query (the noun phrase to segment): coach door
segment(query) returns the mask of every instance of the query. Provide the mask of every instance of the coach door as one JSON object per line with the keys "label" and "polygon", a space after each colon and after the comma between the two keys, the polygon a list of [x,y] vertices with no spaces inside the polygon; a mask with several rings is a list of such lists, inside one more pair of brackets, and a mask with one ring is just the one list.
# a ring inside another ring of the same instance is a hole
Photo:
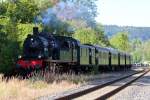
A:
{"label": "coach door", "polygon": [[74,42],[71,42],[71,50],[72,62],[76,59],[74,59],[75,57],[75,53],[74,49],[75,51],[75,46]]}
{"label": "coach door", "polygon": [[109,52],[109,67],[111,67],[112,63],[112,55],[110,51]]}
{"label": "coach door", "polygon": [[95,50],[95,64],[98,65],[99,56],[97,47]]}
{"label": "coach door", "polygon": [[122,54],[118,53],[118,63],[120,67],[120,62],[121,60],[120,55]]}
{"label": "coach door", "polygon": [[89,64],[92,64],[92,51],[90,47],[89,50]]}

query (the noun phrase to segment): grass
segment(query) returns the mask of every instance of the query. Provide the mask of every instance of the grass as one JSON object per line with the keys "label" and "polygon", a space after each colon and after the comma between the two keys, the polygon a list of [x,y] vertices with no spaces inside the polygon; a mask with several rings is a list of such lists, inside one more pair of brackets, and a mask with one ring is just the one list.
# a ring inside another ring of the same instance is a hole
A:
{"label": "grass", "polygon": [[39,72],[34,72],[30,75],[33,76],[28,79],[33,82],[38,81],[43,81],[49,83],[54,83],[52,82],[58,83],[62,81],[73,82],[71,83],[77,84],[84,83],[87,79],[86,75],[81,74],[77,75],[73,73],[69,74],[71,73],[59,74],[54,73],[56,72],[41,71]]}
{"label": "grass", "polygon": [[40,96],[42,96],[54,93],[60,92],[68,89],[77,87],[78,85],[64,81],[58,82],[60,83],[54,83],[56,82],[49,84],[43,81],[38,81],[32,82],[29,80],[21,80],[14,78],[13,78],[8,81],[9,82],[3,81],[1,79],[0,84],[0,99],[3,100],[28,100],[36,98]]}
{"label": "grass", "polygon": [[41,71],[39,72],[33,72],[29,78],[27,79],[16,78],[14,77],[10,79],[7,81],[2,79],[2,76],[4,75],[0,75],[0,100],[27,100],[34,99],[38,97],[50,94],[53,94],[64,91],[69,89],[76,88],[80,86],[93,78],[93,75],[83,75],[67,74],[62,74],[50,73],[47,71]]}

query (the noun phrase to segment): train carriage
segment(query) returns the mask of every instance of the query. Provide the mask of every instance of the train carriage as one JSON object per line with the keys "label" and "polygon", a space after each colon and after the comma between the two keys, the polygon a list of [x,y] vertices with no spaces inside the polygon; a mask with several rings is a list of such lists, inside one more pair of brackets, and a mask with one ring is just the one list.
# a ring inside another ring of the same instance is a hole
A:
{"label": "train carriage", "polygon": [[125,53],[121,52],[119,53],[120,55],[120,64],[119,65],[120,69],[124,69],[126,65],[126,58]]}
{"label": "train carriage", "polygon": [[132,57],[130,53],[129,60],[129,68],[133,67],[132,66]]}
{"label": "train carriage", "polygon": [[79,70],[80,69],[83,71],[88,72],[86,71],[92,70],[95,65],[95,48],[93,46],[86,44],[82,45],[84,44],[80,44],[79,47],[78,54],[79,52],[78,56],[79,54],[78,59],[79,59],[78,62],[78,66],[80,66]]}
{"label": "train carriage", "polygon": [[119,69],[119,65],[118,67],[119,63],[119,59],[118,61],[119,57],[118,56],[118,51],[112,48],[108,48],[110,53],[110,62],[109,66],[110,64],[110,68],[111,70],[115,70]]}
{"label": "train carriage", "polygon": [[95,48],[96,48],[95,53],[96,51],[96,65],[100,66],[99,67],[99,70],[109,69],[109,50],[107,48],[103,48],[99,46],[96,45]]}
{"label": "train carriage", "polygon": [[126,67],[129,68],[131,67],[131,55],[126,53]]}

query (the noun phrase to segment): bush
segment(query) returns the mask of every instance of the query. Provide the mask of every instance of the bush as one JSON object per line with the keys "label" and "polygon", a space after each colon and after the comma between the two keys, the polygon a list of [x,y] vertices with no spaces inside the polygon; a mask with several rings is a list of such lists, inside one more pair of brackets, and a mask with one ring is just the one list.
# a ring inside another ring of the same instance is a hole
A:
{"label": "bush", "polygon": [[2,47],[0,54],[1,58],[0,56],[0,63],[1,61],[0,66],[0,72],[7,72],[11,70],[12,70],[12,69],[15,64],[15,60],[16,62],[17,55],[19,51],[18,49],[19,47],[18,48],[18,43],[14,41],[9,41],[9,43],[7,43],[4,45]]}
{"label": "bush", "polygon": [[0,33],[0,72],[6,72],[11,70],[13,65],[14,65],[15,61],[15,59],[19,51],[19,42],[17,42],[17,34],[16,36],[17,31],[16,24],[12,22],[7,18],[4,18],[6,19],[2,19],[4,20],[0,23],[2,27],[1,26]]}

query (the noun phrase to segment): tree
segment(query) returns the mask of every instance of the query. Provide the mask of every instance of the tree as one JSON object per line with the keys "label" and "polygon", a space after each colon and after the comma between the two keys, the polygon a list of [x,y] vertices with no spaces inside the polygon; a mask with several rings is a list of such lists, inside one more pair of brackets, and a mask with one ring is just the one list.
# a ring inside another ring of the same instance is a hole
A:
{"label": "tree", "polygon": [[0,17],[5,16],[5,15],[7,11],[7,3],[5,2],[0,2]]}
{"label": "tree", "polygon": [[9,18],[2,18],[4,19],[0,19],[0,24],[2,28],[0,30],[0,72],[6,72],[12,69],[14,64],[15,64],[15,60],[17,57],[17,55],[19,51],[19,44],[17,40],[17,34],[16,23],[11,22]]}
{"label": "tree", "polygon": [[134,63],[138,63],[142,61],[142,52],[140,48],[138,49],[137,49],[131,53],[133,56],[133,61]]}
{"label": "tree", "polygon": [[37,6],[33,0],[17,0],[13,1],[6,2],[8,3],[6,15],[9,16],[12,21],[16,22],[25,23],[29,23],[34,22],[35,17],[39,14],[39,10]]}
{"label": "tree", "polygon": [[96,33],[96,36],[97,44],[104,46],[110,46],[110,44],[108,38],[104,33],[104,30],[102,25],[98,23],[97,23],[95,28],[94,29]]}
{"label": "tree", "polygon": [[128,33],[124,32],[118,32],[117,34],[113,36],[110,40],[110,43],[113,47],[123,51],[129,51],[130,50],[130,46],[128,37]]}
{"label": "tree", "polygon": [[142,41],[139,39],[135,39],[133,40],[132,41],[132,49],[135,50],[138,48],[141,48],[142,44]]}
{"label": "tree", "polygon": [[88,28],[88,26],[86,22],[82,20],[69,20],[65,22],[68,23],[70,27],[72,27],[74,31],[77,30],[84,28]]}
{"label": "tree", "polygon": [[150,45],[149,47],[150,43],[150,40],[146,41],[144,44],[143,42],[143,47],[142,51],[143,49],[143,53],[144,59],[142,60],[145,60],[150,61]]}
{"label": "tree", "polygon": [[60,1],[58,0],[34,0],[35,3],[38,7],[40,11],[41,12],[45,11],[47,9],[52,7],[58,3]]}
{"label": "tree", "polygon": [[35,17],[39,14],[39,10],[37,6],[33,0],[5,0],[4,2],[0,3],[0,72],[6,72],[11,70],[15,64],[18,54],[20,54],[22,50],[22,44],[27,35],[28,34],[32,32],[32,27],[35,25],[33,24]]}
{"label": "tree", "polygon": [[95,44],[96,42],[96,36],[95,31],[90,28],[84,28],[77,30],[73,36],[77,39],[80,40],[81,43],[86,44]]}
{"label": "tree", "polygon": [[78,5],[80,10],[83,11],[85,11],[80,15],[80,19],[85,21],[88,23],[86,24],[93,28],[95,27],[96,23],[95,18],[97,15],[97,8],[96,1],[98,0],[64,0],[67,1],[71,1],[75,3],[75,5]]}
{"label": "tree", "polygon": [[133,57],[133,62],[136,63],[140,62],[142,59],[143,56],[142,53],[143,55],[142,50],[143,45],[142,47],[142,41],[139,39],[136,39],[132,40],[131,44],[132,48],[131,49],[131,53]]}
{"label": "tree", "polygon": [[[87,13],[92,16],[90,16],[94,21],[94,19],[97,15],[97,8],[96,1],[98,0],[60,0],[66,2],[71,2],[75,4],[75,5],[79,5],[80,7],[84,6],[84,7],[88,8],[88,9]],[[84,10],[84,9],[83,8],[83,10]]]}
{"label": "tree", "polygon": [[103,29],[95,30],[89,27],[87,27],[83,28],[77,29],[73,35],[73,37],[74,37],[79,40],[80,40],[81,43],[86,44],[95,44],[103,46],[109,45],[107,44],[108,42],[108,40],[105,40],[106,38],[104,35],[103,31],[101,30]]}

